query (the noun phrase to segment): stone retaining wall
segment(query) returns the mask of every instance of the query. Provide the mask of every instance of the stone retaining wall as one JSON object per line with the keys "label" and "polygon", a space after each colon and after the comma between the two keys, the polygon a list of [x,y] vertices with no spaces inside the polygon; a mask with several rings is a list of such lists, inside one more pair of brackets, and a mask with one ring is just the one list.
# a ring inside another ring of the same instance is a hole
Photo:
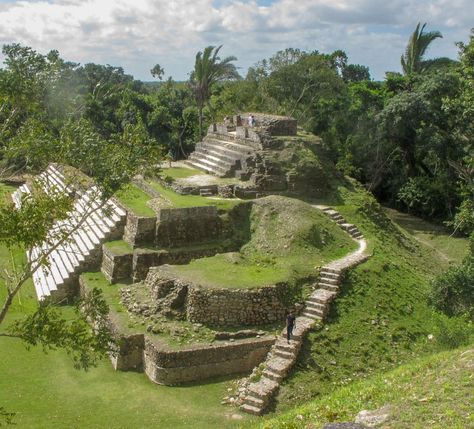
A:
{"label": "stone retaining wall", "polygon": [[208,379],[214,377],[248,372],[254,367],[262,362],[275,341],[275,337],[262,337],[264,338],[248,339],[233,343],[197,346],[188,349],[176,350],[164,350],[149,339],[145,339],[144,362],[144,371],[151,380],[159,384],[170,385]]}
{"label": "stone retaining wall", "polygon": [[201,323],[212,326],[236,326],[263,325],[279,321],[284,321],[287,307],[280,297],[285,296],[285,291],[289,286],[285,283],[252,289],[227,289],[205,288],[182,279],[174,278],[167,265],[151,268],[146,279],[146,284],[155,295],[155,299],[159,300],[162,307],[173,301],[168,298],[178,294],[184,294],[183,307],[179,309],[170,307],[169,310],[178,310],[185,314],[187,320],[196,323]]}
{"label": "stone retaining wall", "polygon": [[279,290],[288,287],[287,283],[254,289],[220,289],[202,288],[191,285],[188,289],[188,294],[186,308],[186,319],[192,322],[218,326],[262,325],[285,320],[286,306],[279,300]]}
{"label": "stone retaining wall", "polygon": [[222,220],[218,215],[216,206],[204,206],[202,207],[176,208],[170,209],[160,209],[157,215],[155,243],[161,247],[178,247],[195,243],[201,243],[211,241],[220,238],[225,231]]}
{"label": "stone retaining wall", "polygon": [[116,254],[109,248],[105,245],[102,246],[103,255],[102,260],[101,271],[110,283],[115,283],[132,277],[132,265],[133,255],[132,253],[124,254]]}
{"label": "stone retaining wall", "polygon": [[155,238],[156,218],[157,217],[139,216],[133,213],[129,210],[127,214],[127,219],[125,227],[123,239],[133,247],[137,247],[146,244],[153,243]]}

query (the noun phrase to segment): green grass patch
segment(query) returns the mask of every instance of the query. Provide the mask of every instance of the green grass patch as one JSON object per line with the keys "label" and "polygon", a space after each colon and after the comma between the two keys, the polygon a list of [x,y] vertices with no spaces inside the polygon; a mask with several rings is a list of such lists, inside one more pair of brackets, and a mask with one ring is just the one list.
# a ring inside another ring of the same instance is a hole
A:
{"label": "green grass patch", "polygon": [[157,181],[149,181],[149,184],[160,193],[160,195],[171,203],[173,207],[180,208],[200,206],[215,206],[220,210],[228,211],[242,201],[235,199],[236,200],[226,199],[210,198],[194,195],[181,195],[166,187]]}
{"label": "green grass patch", "polygon": [[174,179],[188,178],[188,177],[205,174],[203,171],[191,168],[181,167],[173,167],[169,168],[161,168],[161,176],[164,177],[168,176]]}
{"label": "green grass patch", "polygon": [[133,253],[133,249],[131,245],[123,240],[114,240],[116,241],[112,241],[104,243],[105,246],[116,255],[123,255],[131,253]]}
{"label": "green grass patch", "polygon": [[256,428],[275,429],[305,429],[309,428],[320,429],[325,423],[353,421],[361,410],[374,410],[387,405],[389,417],[382,427],[396,428],[422,428],[426,427],[443,429],[448,428],[474,428],[474,415],[472,411],[472,394],[474,390],[474,379],[471,374],[474,363],[474,349],[471,347],[422,358],[386,373],[373,376],[366,380],[348,384],[328,395],[298,407],[277,417],[266,419],[252,426]]}
{"label": "green grass patch", "polygon": [[116,196],[121,203],[123,204],[137,215],[142,216],[156,216],[156,213],[146,204],[152,197],[133,184],[130,184],[117,192]]}
{"label": "green grass patch", "polygon": [[327,261],[336,259],[348,253],[356,248],[356,243],[323,213],[307,204],[297,200],[281,197],[269,197],[253,202],[250,215],[250,241],[242,247],[238,253],[223,254],[195,260],[187,265],[171,267],[172,271],[181,277],[208,287],[248,288],[270,285],[280,282],[295,283],[297,280],[317,275],[317,269]]}
{"label": "green grass patch", "polygon": [[447,265],[457,263],[467,255],[468,249],[468,243],[466,239],[461,237],[452,236],[452,232],[440,225],[434,224],[414,216],[391,209],[385,209],[386,213],[394,222],[411,236],[427,247],[431,249],[438,254],[436,258],[441,263]]}

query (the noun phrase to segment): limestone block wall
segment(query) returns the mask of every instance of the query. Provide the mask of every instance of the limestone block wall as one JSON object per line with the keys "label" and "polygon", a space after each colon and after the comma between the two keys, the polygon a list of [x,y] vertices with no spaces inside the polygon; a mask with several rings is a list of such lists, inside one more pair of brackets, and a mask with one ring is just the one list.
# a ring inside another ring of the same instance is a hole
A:
{"label": "limestone block wall", "polygon": [[139,216],[128,210],[127,219],[123,236],[124,240],[134,247],[154,242],[156,223],[156,217]]}
{"label": "limestone block wall", "polygon": [[109,356],[113,367],[116,370],[120,370],[125,371],[130,370],[141,371],[143,367],[144,334],[131,334],[129,335],[122,335],[118,341],[118,350]]}
{"label": "limestone block wall", "polygon": [[266,127],[267,131],[273,136],[278,136],[297,135],[297,120],[289,117],[275,116],[270,115],[254,114],[256,120],[257,126]]}
{"label": "limestone block wall", "polygon": [[[151,267],[145,282],[160,303],[165,308],[170,298],[178,293],[185,294],[183,301],[183,308],[178,310],[184,313],[187,320],[196,323],[202,323],[207,325],[227,327],[231,326],[262,325],[285,320],[286,305],[281,297],[285,297],[285,292],[288,287],[287,283],[282,283],[254,289],[227,289],[205,288],[183,279],[175,278],[167,265],[156,267]],[[175,307],[168,310],[176,310]]]}
{"label": "limestone block wall", "polygon": [[130,278],[132,274],[132,265],[133,253],[117,255],[110,249],[105,245],[102,246],[103,254],[102,261],[101,270],[104,275],[111,284],[116,283],[122,280]]}
{"label": "limestone block wall", "polygon": [[282,284],[253,289],[213,289],[194,286],[188,287],[188,294],[186,308],[186,317],[190,322],[221,326],[262,325],[285,320],[286,306],[279,300],[279,289],[288,286]]}
{"label": "limestone block wall", "polygon": [[155,241],[158,246],[163,247],[178,247],[195,243],[206,242],[222,238],[225,228],[215,206],[205,206],[201,207],[178,208],[168,209],[160,209],[157,216]]}
{"label": "limestone block wall", "polygon": [[235,374],[247,372],[264,360],[275,340],[273,336],[243,340],[238,342],[210,345],[195,346],[187,349],[175,350],[164,349],[149,339],[145,338],[145,346],[143,356],[144,370],[148,377],[155,383],[169,385],[197,381],[219,376]]}

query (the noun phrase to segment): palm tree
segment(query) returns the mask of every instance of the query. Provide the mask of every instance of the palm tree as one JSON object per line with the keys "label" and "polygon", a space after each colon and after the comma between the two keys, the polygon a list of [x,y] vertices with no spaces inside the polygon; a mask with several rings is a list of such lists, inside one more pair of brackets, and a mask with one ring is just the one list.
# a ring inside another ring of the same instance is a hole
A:
{"label": "palm tree", "polygon": [[199,112],[199,128],[200,138],[202,135],[203,109],[205,105],[209,103],[212,86],[217,82],[230,79],[237,79],[240,77],[235,66],[232,62],[238,59],[234,56],[230,56],[221,60],[218,54],[223,45],[217,47],[211,46],[206,47],[202,53],[201,51],[196,55],[195,66],[190,78],[190,83],[194,93]]}
{"label": "palm tree", "polygon": [[421,72],[428,68],[428,66],[434,65],[436,62],[445,63],[447,59],[445,58],[441,58],[434,60],[425,61],[423,57],[428,47],[435,39],[444,37],[439,31],[434,31],[423,33],[427,23],[424,23],[420,30],[420,23],[418,23],[415,30],[410,38],[404,54],[401,58],[401,63],[404,74],[408,75]]}

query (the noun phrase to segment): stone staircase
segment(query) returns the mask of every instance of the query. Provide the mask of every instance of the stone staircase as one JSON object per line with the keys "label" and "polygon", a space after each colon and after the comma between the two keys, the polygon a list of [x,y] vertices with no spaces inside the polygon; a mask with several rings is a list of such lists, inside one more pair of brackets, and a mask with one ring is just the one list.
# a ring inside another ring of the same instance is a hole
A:
{"label": "stone staircase", "polygon": [[365,261],[369,256],[366,252],[366,242],[357,227],[346,222],[344,218],[336,211],[326,206],[312,206],[321,210],[337,223],[359,243],[359,248],[347,256],[326,265],[321,269],[319,280],[315,285],[315,289],[306,302],[301,315],[296,318],[295,328],[290,343],[286,339],[286,328],[282,330],[281,334],[272,347],[264,363],[264,368],[260,380],[249,385],[240,408],[244,412],[256,415],[260,415],[264,413],[277,391],[282,380],[286,377],[296,360],[306,334],[316,323],[322,323],[329,310],[330,304],[337,295],[342,281],[344,272],[348,269]]}
{"label": "stone staircase", "polygon": [[[234,141],[220,139],[218,136],[207,135],[202,142],[196,144],[195,151],[191,154],[186,162],[192,167],[220,177],[234,177],[236,172],[242,168],[242,163],[256,151],[249,146],[237,142],[234,136]],[[229,133],[230,137],[233,134]]]}
{"label": "stone staircase", "polygon": [[[57,221],[53,227],[54,237],[58,237],[58,233],[70,234],[69,239],[59,244],[58,238],[52,239],[52,243],[39,246],[30,250],[27,254],[32,265],[33,279],[37,295],[40,301],[48,297],[58,301],[74,293],[78,285],[78,277],[81,272],[99,262],[103,242],[123,233],[123,227],[126,217],[126,212],[111,200],[102,203],[98,194],[98,189],[94,186],[90,187],[85,191],[78,190],[67,184],[67,180],[55,164],[51,164],[48,169],[36,178],[46,192],[74,192],[75,200],[73,208],[66,220]],[[17,207],[21,206],[23,195],[31,193],[29,186],[24,184],[12,194],[12,199]],[[48,264],[40,266],[37,261],[45,255]]]}

